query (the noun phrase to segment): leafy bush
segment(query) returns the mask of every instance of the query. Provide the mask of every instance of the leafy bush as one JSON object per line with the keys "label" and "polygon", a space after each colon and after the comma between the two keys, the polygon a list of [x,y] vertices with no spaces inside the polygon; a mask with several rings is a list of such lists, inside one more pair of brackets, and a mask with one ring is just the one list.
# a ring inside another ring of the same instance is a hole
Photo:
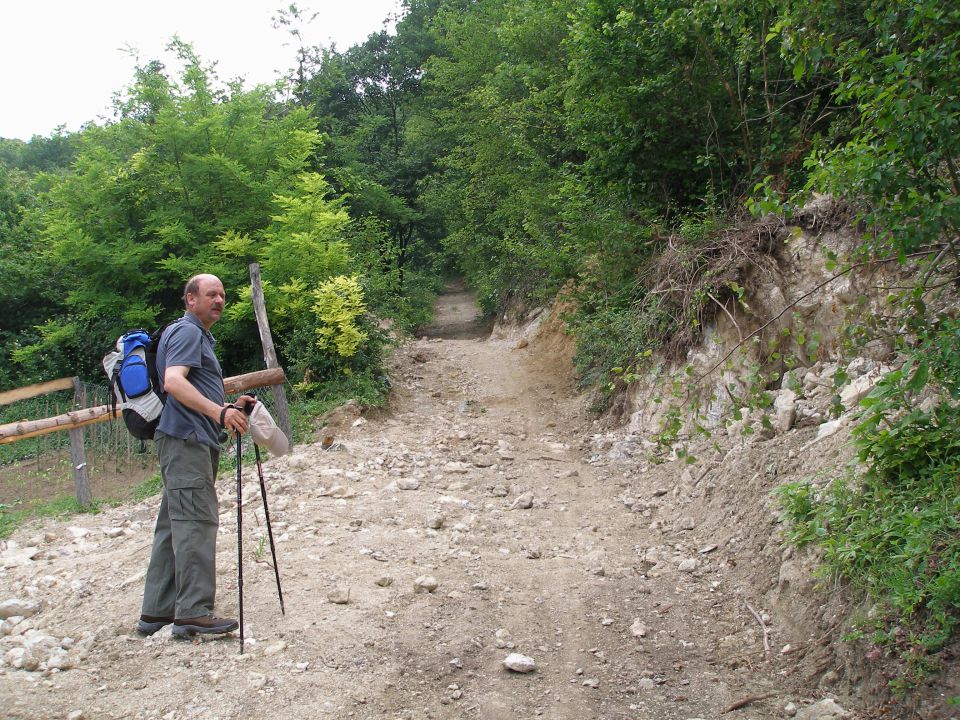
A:
{"label": "leafy bush", "polygon": [[332,351],[341,358],[354,357],[368,336],[358,325],[358,318],[364,314],[366,308],[361,287],[356,277],[336,276],[322,283],[313,293],[314,303],[312,309],[316,322],[315,334],[317,347],[323,350]]}
{"label": "leafy bush", "polygon": [[[960,376],[955,371],[960,363],[960,328],[955,321],[945,320],[929,333],[903,368],[888,374],[863,402],[862,420],[853,433],[864,473],[837,478],[822,492],[807,484],[785,485],[778,492],[789,524],[788,540],[799,547],[814,542],[823,549],[824,570],[844,579],[873,599],[880,611],[874,641],[887,646],[905,662],[902,687],[910,687],[934,666],[930,654],[940,651],[952,637],[960,619],[960,408],[955,404]],[[923,390],[950,397],[925,410],[917,401]]]}

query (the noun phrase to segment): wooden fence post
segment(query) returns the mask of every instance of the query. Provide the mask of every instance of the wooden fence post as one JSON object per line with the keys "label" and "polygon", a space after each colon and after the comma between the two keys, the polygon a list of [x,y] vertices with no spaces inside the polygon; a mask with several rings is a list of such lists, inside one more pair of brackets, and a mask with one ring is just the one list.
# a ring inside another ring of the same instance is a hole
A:
{"label": "wooden fence post", "polygon": [[[252,299],[267,368],[272,369],[279,368],[266,311],[260,273],[259,263],[250,263],[249,268],[252,292]],[[274,408],[277,424],[286,436],[292,448],[293,441],[289,417],[288,405],[283,385],[272,386],[274,397]]]}
{"label": "wooden fence post", "polygon": [[[89,506],[93,500],[89,484],[89,474],[85,457],[84,440],[84,430],[80,426],[69,429],[72,472],[76,490],[76,499],[81,506]],[[81,407],[85,405],[83,389],[79,379],[75,376],[73,380],[75,405]]]}

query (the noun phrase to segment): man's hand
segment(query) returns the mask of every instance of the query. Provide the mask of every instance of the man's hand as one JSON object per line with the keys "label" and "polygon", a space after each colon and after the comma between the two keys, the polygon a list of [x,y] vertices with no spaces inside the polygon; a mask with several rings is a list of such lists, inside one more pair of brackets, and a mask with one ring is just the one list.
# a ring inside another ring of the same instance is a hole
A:
{"label": "man's hand", "polygon": [[216,421],[231,433],[245,434],[248,428],[247,415],[243,409],[250,403],[257,402],[255,398],[249,395],[241,396],[235,405],[220,406],[203,396],[186,378],[191,368],[184,366],[167,366],[164,376],[164,389],[183,405]]}
{"label": "man's hand", "polygon": [[249,416],[250,415],[257,400],[256,395],[245,394],[237,399],[233,404],[244,410],[245,414]]}
{"label": "man's hand", "polygon": [[234,433],[246,434],[248,427],[248,423],[247,419],[252,411],[254,405],[257,401],[255,396],[247,395],[243,395],[231,404],[226,406],[223,415],[224,418],[222,424],[224,428]]}
{"label": "man's hand", "polygon": [[232,405],[226,405],[221,413],[223,428],[233,433],[238,433],[242,435],[247,432],[247,416],[242,407],[236,407]]}

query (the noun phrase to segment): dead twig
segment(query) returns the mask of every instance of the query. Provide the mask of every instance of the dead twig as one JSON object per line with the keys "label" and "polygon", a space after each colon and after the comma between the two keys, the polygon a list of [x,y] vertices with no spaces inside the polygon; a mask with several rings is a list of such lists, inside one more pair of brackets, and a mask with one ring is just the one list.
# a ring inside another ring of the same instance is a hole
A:
{"label": "dead twig", "polygon": [[763,638],[764,648],[766,653],[770,653],[769,630],[759,613],[745,600],[744,603],[747,608],[759,624],[763,632]]}
{"label": "dead twig", "polygon": [[716,304],[720,307],[730,320],[732,322],[738,333],[739,342],[743,343],[743,335],[740,327],[733,316],[723,303],[722,303],[710,293],[706,295]]}
{"label": "dead twig", "polygon": [[937,289],[949,285],[954,284],[960,281],[960,276],[950,278],[949,280],[933,285],[929,285],[921,284],[913,286],[900,286],[896,285],[892,286],[872,286],[873,289],[880,290],[914,290],[921,286],[926,291]]}
{"label": "dead twig", "polygon": [[752,703],[779,695],[775,692],[771,692],[759,695],[750,696],[731,704],[722,710],[720,714],[725,714],[744,707]]}

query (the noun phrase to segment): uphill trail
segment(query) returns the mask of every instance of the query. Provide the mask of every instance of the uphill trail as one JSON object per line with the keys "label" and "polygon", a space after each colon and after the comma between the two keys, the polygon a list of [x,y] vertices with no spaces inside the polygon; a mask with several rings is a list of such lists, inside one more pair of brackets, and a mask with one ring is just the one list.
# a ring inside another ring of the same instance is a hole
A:
{"label": "uphill trail", "polygon": [[[770,618],[745,600],[742,588],[727,588],[717,533],[735,534],[736,518],[721,506],[716,517],[668,514],[669,500],[700,480],[671,465],[648,473],[600,458],[592,439],[594,418],[554,353],[514,340],[492,339],[463,288],[454,288],[440,299],[435,324],[398,349],[392,360],[393,393],[388,408],[365,416],[335,414],[323,434],[334,439],[326,450],[319,441],[264,464],[286,610],[279,611],[255,468],[244,468],[244,568],[245,652],[241,656],[237,636],[179,641],[167,629],[148,639],[134,632],[158,499],[20,529],[3,549],[0,596],[36,604],[40,611],[21,621],[6,621],[0,687],[4,718],[531,718],[684,720],[716,717],[741,701],[725,718],[781,718],[792,691],[776,656],[780,648],[763,649]],[[234,478],[224,474],[219,483],[218,614],[237,616]],[[537,669],[524,675],[504,668],[503,660],[513,652],[532,658]],[[625,494],[647,499],[624,503]]]}

